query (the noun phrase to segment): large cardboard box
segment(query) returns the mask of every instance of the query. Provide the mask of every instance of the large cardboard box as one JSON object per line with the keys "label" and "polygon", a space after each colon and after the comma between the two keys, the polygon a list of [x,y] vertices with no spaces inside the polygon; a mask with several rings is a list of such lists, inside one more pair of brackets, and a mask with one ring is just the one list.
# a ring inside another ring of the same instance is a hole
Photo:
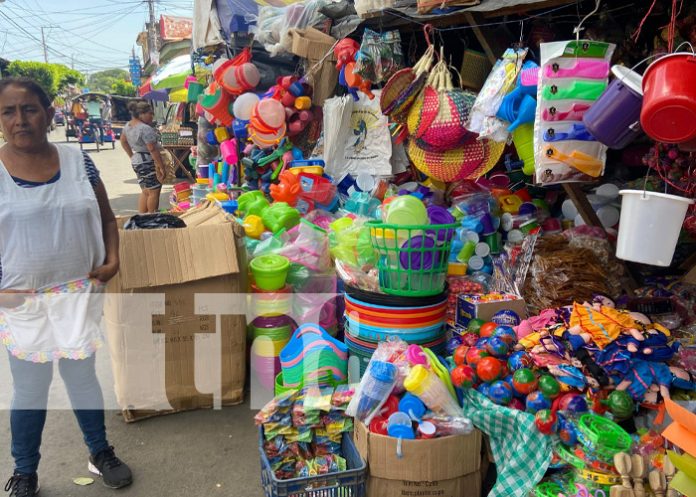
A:
{"label": "large cardboard box", "polygon": [[468,435],[451,436],[429,440],[401,440],[401,456],[397,455],[398,445],[397,439],[372,433],[361,423],[356,423],[354,434],[357,449],[369,466],[368,497],[401,497],[405,496],[434,497],[479,497],[481,490],[481,433],[477,429]]}
{"label": "large cardboard box", "polygon": [[488,322],[496,313],[502,310],[509,310],[514,311],[522,320],[527,317],[526,305],[524,300],[519,297],[507,300],[502,300],[478,301],[474,298],[468,295],[459,295],[457,301],[456,324],[462,327],[467,327],[469,322],[475,318],[481,319]]}
{"label": "large cardboard box", "polygon": [[[242,403],[246,370],[246,325],[244,314],[232,314],[224,303],[234,300],[227,295],[243,293],[245,289],[246,263],[241,256],[245,253],[241,243],[241,227],[216,206],[208,205],[181,215],[187,228],[143,230],[119,230],[121,264],[119,273],[108,285],[104,312],[111,355],[117,401],[127,421],[191,409],[217,407]],[[222,294],[213,299],[208,294]],[[121,226],[126,220],[118,219]]]}
{"label": "large cardboard box", "polygon": [[325,100],[333,95],[338,79],[338,72],[335,66],[336,58],[332,51],[333,47],[337,40],[330,36],[314,28],[305,29],[289,29],[289,35],[292,40],[291,52],[307,60],[307,68],[313,89],[312,103],[321,107]]}

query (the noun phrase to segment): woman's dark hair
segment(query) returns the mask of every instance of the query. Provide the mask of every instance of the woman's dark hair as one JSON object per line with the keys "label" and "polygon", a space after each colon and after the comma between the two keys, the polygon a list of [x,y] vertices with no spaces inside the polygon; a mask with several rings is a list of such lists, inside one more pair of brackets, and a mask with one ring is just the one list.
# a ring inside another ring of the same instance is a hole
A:
{"label": "woman's dark hair", "polygon": [[128,108],[133,118],[139,118],[143,114],[149,113],[153,110],[152,106],[146,101],[142,100],[135,100],[128,103]]}
{"label": "woman's dark hair", "polygon": [[36,95],[42,106],[46,109],[52,106],[52,102],[49,96],[43,88],[35,81],[29,78],[23,77],[10,77],[6,78],[0,79],[0,95],[10,86],[18,86]]}

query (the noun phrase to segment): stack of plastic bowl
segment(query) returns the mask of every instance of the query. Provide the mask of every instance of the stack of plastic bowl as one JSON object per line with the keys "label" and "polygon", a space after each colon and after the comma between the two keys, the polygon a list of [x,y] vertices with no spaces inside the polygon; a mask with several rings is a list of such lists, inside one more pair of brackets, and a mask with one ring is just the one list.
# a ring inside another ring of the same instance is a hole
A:
{"label": "stack of plastic bowl", "polygon": [[270,391],[274,390],[275,377],[280,373],[280,361],[279,356],[281,351],[288,342],[295,327],[294,321],[287,316],[276,316],[272,317],[256,317],[249,326],[249,337],[252,344],[250,356],[251,368],[261,386]]}
{"label": "stack of plastic bowl", "polygon": [[345,330],[344,341],[350,353],[349,366],[352,382],[364,374],[368,363],[379,342],[393,338],[399,338],[410,344],[417,344],[431,349],[437,354],[445,351],[445,327],[447,304],[447,292],[430,297],[413,298],[382,295],[346,287],[345,302]]}

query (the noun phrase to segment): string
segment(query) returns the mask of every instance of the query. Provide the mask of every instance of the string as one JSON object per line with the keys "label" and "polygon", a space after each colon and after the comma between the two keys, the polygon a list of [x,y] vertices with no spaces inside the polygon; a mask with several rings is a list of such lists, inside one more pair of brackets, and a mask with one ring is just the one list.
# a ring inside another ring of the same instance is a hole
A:
{"label": "string", "polygon": [[634,43],[637,42],[643,27],[648,18],[651,14],[658,0],[653,0],[652,4],[631,37]]}
{"label": "string", "polygon": [[671,54],[674,46],[674,42],[676,31],[677,7],[677,0],[672,0],[672,7],[670,23],[669,28],[668,50]]}

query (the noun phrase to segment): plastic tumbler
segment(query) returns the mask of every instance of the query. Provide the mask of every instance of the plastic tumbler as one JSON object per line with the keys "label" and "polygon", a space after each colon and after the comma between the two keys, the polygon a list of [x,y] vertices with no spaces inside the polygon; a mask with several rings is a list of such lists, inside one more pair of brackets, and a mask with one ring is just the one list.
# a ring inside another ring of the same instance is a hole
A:
{"label": "plastic tumbler", "polygon": [[368,423],[390,394],[393,388],[397,374],[397,369],[394,364],[381,361],[373,360],[370,364],[361,383],[360,394],[356,417],[363,422]]}
{"label": "plastic tumbler", "polygon": [[418,421],[425,415],[427,409],[424,403],[416,396],[410,393],[405,393],[399,403],[398,407],[399,411],[403,412],[409,415],[411,419]]}
{"label": "plastic tumbler", "polygon": [[404,386],[408,392],[412,393],[422,400],[427,407],[436,413],[454,416],[458,416],[462,415],[462,410],[449,393],[446,386],[438,376],[421,365],[414,366],[404,382]]}

